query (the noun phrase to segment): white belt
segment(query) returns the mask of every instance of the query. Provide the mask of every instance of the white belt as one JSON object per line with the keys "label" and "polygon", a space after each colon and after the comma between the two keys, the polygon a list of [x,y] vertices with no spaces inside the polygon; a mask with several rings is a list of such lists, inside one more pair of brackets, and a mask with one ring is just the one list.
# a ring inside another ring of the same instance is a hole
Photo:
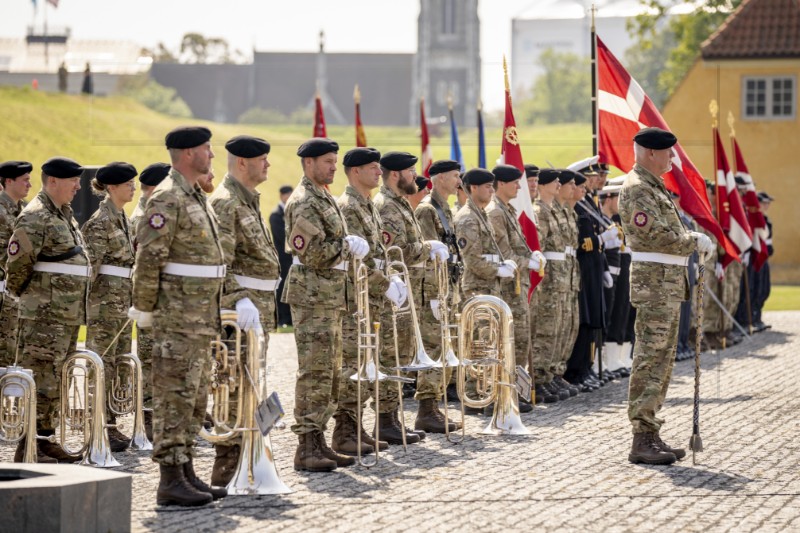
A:
{"label": "white belt", "polygon": [[688,266],[689,257],[668,254],[648,252],[634,252],[632,254],[632,261],[639,262],[651,262],[671,265]]}
{"label": "white belt", "polygon": [[[332,269],[346,271],[348,267],[348,263],[347,261],[343,261],[330,268]],[[303,265],[303,264],[297,256],[293,256],[293,264],[298,265]]]}
{"label": "white belt", "polygon": [[132,275],[133,268],[120,267],[111,265],[106,265],[104,264],[99,267],[99,274],[107,275],[130,279]]}
{"label": "white belt", "polygon": [[566,259],[566,254],[562,252],[544,252],[543,254],[545,258],[549,261],[551,260],[558,261],[565,261]]}
{"label": "white belt", "polygon": [[210,278],[221,279],[225,277],[226,269],[226,265],[199,265],[167,262],[162,270],[162,273],[179,276],[190,277]]}
{"label": "white belt", "polygon": [[773,245],[773,240],[774,239],[770,238],[765,240],[766,244],[770,246]]}
{"label": "white belt", "polygon": [[618,276],[621,272],[621,268],[619,267],[609,265],[609,270],[612,275],[614,275]]}
{"label": "white belt", "polygon": [[416,264],[410,265],[410,268],[424,268],[425,266],[425,261],[423,261]]}
{"label": "white belt", "polygon": [[4,280],[2,281],[0,281],[0,293],[6,292],[5,291],[6,287],[6,281]]}
{"label": "white belt", "polygon": [[374,259],[376,269],[383,270],[385,266],[385,264],[384,260],[378,259]]}
{"label": "white belt", "polygon": [[576,257],[576,249],[571,246],[567,246],[565,249],[565,255],[569,256]]}
{"label": "white belt", "polygon": [[39,261],[32,266],[34,271],[50,273],[63,274],[84,277],[91,277],[91,267],[88,265],[83,265],[67,264],[54,262]]}
{"label": "white belt", "polygon": [[234,278],[241,287],[261,291],[275,291],[280,282],[280,279],[260,279],[258,278],[234,274]]}
{"label": "white belt", "polygon": [[626,246],[624,250],[622,248],[620,251],[621,254],[626,254],[630,255],[632,252],[633,251],[629,248],[631,247]]}
{"label": "white belt", "polygon": [[481,257],[486,260],[493,263],[499,263],[501,262],[500,257],[499,255],[495,254],[483,254]]}

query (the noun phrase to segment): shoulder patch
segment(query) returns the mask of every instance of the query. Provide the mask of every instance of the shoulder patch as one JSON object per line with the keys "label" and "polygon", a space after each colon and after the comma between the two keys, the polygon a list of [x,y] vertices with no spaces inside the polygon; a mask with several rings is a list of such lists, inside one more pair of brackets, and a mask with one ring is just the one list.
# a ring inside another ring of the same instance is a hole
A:
{"label": "shoulder patch", "polygon": [[165,226],[166,222],[166,218],[163,214],[159,213],[154,213],[148,218],[148,223],[150,227],[157,230],[161,229]]}
{"label": "shoulder patch", "polygon": [[633,220],[634,224],[638,227],[645,227],[649,221],[649,217],[648,214],[642,211],[638,211],[633,215]]}
{"label": "shoulder patch", "polygon": [[392,234],[387,231],[383,230],[385,231],[382,231],[382,236],[384,245],[388,246],[392,242],[393,238]]}
{"label": "shoulder patch", "polygon": [[306,242],[305,238],[301,235],[295,235],[292,239],[292,244],[295,249],[299,250],[303,250],[306,244]]}
{"label": "shoulder patch", "polygon": [[8,249],[8,254],[12,256],[14,256],[19,253],[20,249],[20,245],[19,244],[16,240],[13,240],[9,242]]}
{"label": "shoulder patch", "polygon": [[457,240],[459,241],[457,243],[460,248],[464,248],[466,246],[467,242],[466,238],[462,237],[461,238]]}

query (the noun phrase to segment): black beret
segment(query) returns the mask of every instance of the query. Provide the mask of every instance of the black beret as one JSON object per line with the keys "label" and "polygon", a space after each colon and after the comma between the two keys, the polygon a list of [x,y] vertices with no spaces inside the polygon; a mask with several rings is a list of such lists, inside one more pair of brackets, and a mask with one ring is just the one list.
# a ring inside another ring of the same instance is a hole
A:
{"label": "black beret", "polygon": [[393,171],[401,171],[412,167],[416,165],[418,158],[410,153],[406,152],[391,151],[383,155],[380,160],[381,167]]}
{"label": "black beret", "polygon": [[269,153],[271,146],[266,140],[248,135],[242,135],[231,138],[224,146],[232,155],[243,158],[255,158]]}
{"label": "black beret", "polygon": [[380,161],[381,155],[379,151],[370,147],[358,147],[348,151],[343,158],[343,165],[346,167],[357,167]]}
{"label": "black beret", "polygon": [[452,160],[439,160],[432,163],[429,172],[431,176],[455,170],[461,170],[461,166],[459,162]]}
{"label": "black beret", "polygon": [[661,150],[670,148],[677,143],[677,139],[675,135],[665,130],[655,127],[642,128],[633,138],[635,143],[645,148],[657,150]]}
{"label": "black beret", "polygon": [[318,157],[332,152],[334,153],[338,153],[339,147],[338,143],[328,138],[317,137],[309,139],[298,148],[297,153],[298,157]]}
{"label": "black beret", "polygon": [[23,175],[31,172],[33,168],[31,163],[22,161],[8,161],[0,164],[0,177],[7,179],[15,179]]}
{"label": "black beret", "polygon": [[540,171],[539,167],[533,164],[526,164],[524,166],[526,177],[527,178],[539,176],[540,172]]}
{"label": "black beret", "polygon": [[[563,185],[572,181],[580,174],[578,174],[568,169],[554,169],[559,173],[558,176],[559,182]],[[541,172],[540,174],[540,185],[541,183]]]}
{"label": "black beret", "polygon": [[282,185],[279,190],[279,194],[283,195],[284,194],[290,194],[293,192],[293,188],[289,185]]}
{"label": "black beret", "polygon": [[212,135],[211,131],[207,128],[199,126],[186,126],[176,128],[169,132],[165,138],[165,144],[167,149],[189,149],[203,144],[209,141]]}
{"label": "black beret", "polygon": [[474,168],[464,173],[463,179],[464,185],[481,185],[495,181],[495,176],[487,170],[482,168]]}
{"label": "black beret", "polygon": [[560,178],[560,170],[548,168],[540,169],[538,176],[539,180],[539,185],[546,185]]}
{"label": "black beret", "polygon": [[112,162],[98,169],[95,177],[99,183],[110,185],[118,185],[129,181],[135,178],[138,172],[134,166],[128,163],[122,162]]}
{"label": "black beret", "polygon": [[492,169],[492,173],[498,181],[505,182],[511,182],[520,179],[523,173],[517,168],[511,165],[502,164],[496,166]]}
{"label": "black beret", "polygon": [[574,177],[575,185],[578,186],[582,185],[587,181],[587,177],[583,174],[575,172]]}
{"label": "black beret", "polygon": [[139,176],[139,180],[143,185],[152,186],[156,186],[164,180],[170,171],[171,165],[164,163],[153,163],[144,169]]}
{"label": "black beret", "polygon": [[65,179],[77,177],[81,175],[84,169],[82,166],[72,159],[61,157],[54,157],[45,162],[42,166],[42,172],[46,175],[54,178]]}
{"label": "black beret", "polygon": [[424,189],[428,188],[429,183],[430,185],[430,180],[426,177],[421,175],[417,175],[419,176],[416,176],[415,181],[417,188],[417,192],[421,192]]}

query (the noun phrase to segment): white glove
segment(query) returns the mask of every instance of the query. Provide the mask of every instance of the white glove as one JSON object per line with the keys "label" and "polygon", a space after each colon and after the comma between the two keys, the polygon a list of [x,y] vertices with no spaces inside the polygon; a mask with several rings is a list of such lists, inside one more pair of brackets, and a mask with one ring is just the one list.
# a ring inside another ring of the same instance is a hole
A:
{"label": "white glove", "polygon": [[403,305],[407,299],[408,295],[407,289],[401,278],[395,275],[390,278],[390,284],[385,294],[385,295],[397,308]]}
{"label": "white glove", "polygon": [[607,271],[603,272],[603,284],[605,288],[609,288],[609,289],[613,287],[613,279],[611,273]]}
{"label": "white glove", "polygon": [[[506,261],[500,264],[498,268],[497,277],[504,278],[511,278],[515,276],[516,270],[515,264],[511,261]],[[507,264],[511,262],[513,264]]]}
{"label": "white glove", "polygon": [[749,266],[750,258],[750,252],[748,251],[743,254],[742,255],[741,260],[742,258],[742,265],[745,267]]}
{"label": "white glove", "polygon": [[724,270],[722,264],[718,261],[715,265],[715,274],[718,279],[722,280],[724,277]]}
{"label": "white glove", "polygon": [[431,308],[434,316],[437,321],[441,321],[439,310],[439,300],[431,300],[430,303]]}
{"label": "white glove", "polygon": [[538,271],[545,266],[547,261],[544,256],[539,250],[533,252],[528,264],[528,269],[534,271]]}
{"label": "white glove", "polygon": [[447,261],[450,255],[448,247],[443,243],[437,240],[430,240],[425,242],[431,245],[431,250],[430,257],[432,261],[438,256],[441,261]]}
{"label": "white glove", "polygon": [[622,244],[622,240],[618,237],[612,237],[614,238],[610,238],[605,241],[604,246],[607,249],[613,249],[620,248]]}
{"label": "white glove", "polygon": [[619,230],[617,226],[613,226],[608,229],[600,234],[599,237],[600,241],[607,247],[613,247],[608,244],[609,239],[618,239],[619,235]]}
{"label": "white glove", "polygon": [[134,307],[130,307],[128,311],[128,317],[132,320],[136,321],[137,328],[148,328],[152,327],[152,323],[153,315],[151,312],[146,312],[140,311]]}
{"label": "white glove", "polygon": [[369,251],[369,246],[366,240],[361,237],[354,235],[347,235],[344,240],[348,248],[355,258],[362,259],[366,256]]}
{"label": "white glove", "polygon": [[697,249],[700,254],[706,254],[712,252],[714,248],[714,244],[708,236],[702,233],[692,231],[694,232],[690,232],[691,236],[696,240],[697,244]]}
{"label": "white glove", "polygon": [[238,301],[237,301],[235,305],[238,317],[237,322],[238,326],[243,330],[248,331],[260,328],[260,315],[258,310],[249,298],[244,298]]}

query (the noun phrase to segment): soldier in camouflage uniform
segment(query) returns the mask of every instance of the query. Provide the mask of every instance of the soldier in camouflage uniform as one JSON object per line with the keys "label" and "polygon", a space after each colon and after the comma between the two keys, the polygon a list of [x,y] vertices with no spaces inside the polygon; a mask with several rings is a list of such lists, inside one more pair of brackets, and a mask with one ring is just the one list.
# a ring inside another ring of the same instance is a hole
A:
{"label": "soldier in camouflage uniform", "polygon": [[[89,282],[90,268],[84,242],[77,223],[73,217],[70,203],[80,188],[80,177],[84,169],[73,160],[58,157],[48,160],[42,167],[42,189],[17,217],[8,246],[8,257],[6,267],[6,296],[19,298],[19,312],[18,349],[20,366],[32,369],[37,388],[37,434],[45,436],[54,435],[60,406],[60,382],[63,363],[68,353],[75,350],[79,328],[85,321],[85,308]],[[64,462],[77,462],[81,457],[68,454],[57,444],[37,439],[39,461],[48,461],[48,457]],[[21,462],[24,443],[20,442],[15,458],[15,462]]]}
{"label": "soldier in camouflage uniform", "polygon": [[302,160],[304,176],[288,200],[285,212],[287,242],[286,248],[294,257],[281,300],[290,305],[295,332],[299,367],[295,391],[295,423],[291,428],[300,441],[294,458],[294,468],[298,470],[327,471],[354,464],[354,459],[337,453],[328,447],[323,433],[330,418],[337,409],[342,361],[342,319],[346,304],[345,299],[346,282],[349,261],[354,258],[363,259],[369,251],[369,245],[363,238],[349,234],[343,214],[326,187],[333,182],[336,170],[338,144],[330,139],[314,138],[301,145],[296,153]]}
{"label": "soldier in camouflage uniform", "polygon": [[[433,163],[430,168],[432,186],[431,194],[421,201],[415,212],[424,239],[440,241],[448,245],[448,286],[449,294],[447,303],[449,324],[455,325],[455,317],[460,301],[460,286],[459,282],[462,266],[455,236],[453,216],[449,204],[450,197],[455,194],[460,181],[460,165],[457,161],[441,160]],[[434,433],[445,433],[444,414],[439,410],[438,403],[444,393],[441,367],[419,372],[415,399],[419,400],[419,409],[414,428]],[[429,305],[422,305],[420,312],[420,329],[426,353],[434,360],[439,360],[441,356],[442,336],[440,323],[439,288],[433,260],[426,264],[423,285],[423,293],[427,296]],[[445,372],[444,383],[450,383],[453,368],[447,368]],[[448,431],[460,430],[460,424],[448,422]],[[457,350],[457,341],[453,340],[453,348]]]}
{"label": "soldier in camouflage uniform", "polygon": [[632,463],[670,464],[686,455],[683,449],[669,447],[658,436],[664,420],[656,417],[665,399],[675,358],[681,304],[689,295],[687,271],[688,257],[696,248],[701,254],[712,249],[711,240],[701,233],[686,231],[660,176],[672,169],[673,146],[678,140],[673,134],[657,128],[644,128],[634,137],[636,165],[628,174],[620,194],[619,212],[624,232],[633,251],[631,271],[631,300],[637,311],[635,326],[636,343],[629,387],[628,414],[633,427],[634,438],[629,458]]}
{"label": "soldier in camouflage uniform", "polygon": [[[26,204],[25,199],[31,186],[30,181],[31,163],[19,161],[9,161],[0,164],[0,183],[4,189],[0,193],[0,269],[4,269],[6,264],[8,243],[11,236],[15,220]],[[14,298],[5,298],[5,272],[1,273],[0,285],[0,365],[5,367],[13,365],[16,358],[16,345],[18,322],[18,305]]]}
{"label": "soldier in camouflage uniform", "polygon": [[[409,297],[418,311],[434,296],[425,294],[423,284],[426,262],[437,253],[444,261],[450,256],[447,246],[437,240],[425,241],[418,221],[406,197],[417,192],[415,166],[418,158],[406,152],[387,152],[380,160],[383,176],[383,184],[374,201],[383,222],[383,240],[386,247],[400,247],[410,277]],[[399,399],[396,387],[383,387],[381,391],[380,406],[380,436],[392,444],[402,444],[402,430],[398,416]],[[409,314],[402,314],[397,319],[397,341],[400,365],[406,365],[411,362],[416,351],[414,328]],[[382,314],[382,337],[381,364],[386,367],[396,367],[394,336],[391,304],[387,303]],[[406,429],[407,443],[418,443],[425,435],[424,431]],[[398,260],[397,255],[390,255],[390,260]]]}
{"label": "soldier in camouflage uniform", "polygon": [[[137,170],[129,163],[115,162],[98,169],[92,184],[93,189],[104,198],[97,210],[82,228],[92,269],[92,280],[87,309],[87,348],[102,357],[105,371],[106,398],[111,398],[114,392],[113,382],[117,377],[123,384],[129,377],[124,368],[117,369],[117,356],[130,353],[132,328],[127,317],[128,310],[131,306],[131,281],[134,253],[129,221],[123,209],[124,205],[133,200]],[[115,424],[117,416],[107,408],[107,419],[111,426],[108,431],[111,449],[115,452],[125,451],[130,442],[130,438],[121,433]]]}
{"label": "soldier in camouflage uniform", "polygon": [[153,326],[157,347],[153,360],[154,446],[152,458],[160,465],[161,478],[157,491],[157,504],[189,506],[203,505],[226,495],[225,489],[209,487],[196,476],[193,466],[195,440],[205,417],[212,362],[209,344],[220,331],[220,301],[225,273],[224,257],[219,241],[217,224],[197,180],[208,173],[213,155],[210,143],[211,131],[202,127],[182,127],[169,132],[164,140],[170,154],[172,170],[147,201],[146,208],[136,230],[137,249],[133,277],[133,306],[128,314],[142,328]]}
{"label": "soldier in camouflage uniform", "polygon": [[[228,152],[227,165],[228,170],[221,184],[208,199],[218,224],[220,242],[227,268],[223,291],[222,304],[223,309],[236,309],[239,322],[243,329],[262,329],[264,336],[264,350],[266,354],[269,341],[269,332],[275,329],[276,300],[275,296],[280,276],[280,265],[274,243],[261,215],[259,194],[256,187],[267,180],[270,144],[264,139],[244,135],[231,138],[225,145]],[[241,436],[237,436],[225,441],[215,442],[215,461],[212,473],[212,485],[227,486],[234,474],[239,461]],[[238,411],[236,394],[230,394],[230,417],[234,420]],[[245,387],[250,386],[246,380]]]}
{"label": "soldier in camouflage uniform", "polygon": [[[349,233],[365,239],[369,245],[369,252],[362,262],[367,269],[369,309],[360,310],[369,313],[369,323],[362,326],[369,332],[374,332],[373,323],[379,322],[385,299],[393,297],[396,305],[400,305],[402,295],[407,296],[407,290],[398,276],[391,280],[385,275],[385,251],[381,218],[370,197],[371,191],[378,187],[381,178],[380,153],[373,148],[356,148],[346,153],[343,160],[345,170],[349,183],[337,202],[344,216]],[[349,455],[357,455],[358,440],[361,440],[361,454],[373,453],[376,441],[362,428],[358,434],[358,402],[361,402],[362,415],[375,382],[361,381],[360,399],[358,395],[358,382],[352,378],[358,370],[359,333],[356,298],[355,278],[358,274],[353,267],[353,278],[348,280],[347,295],[347,311],[343,319],[343,365],[337,410],[334,416],[336,423],[333,434],[332,447],[337,452]],[[362,366],[368,356],[375,356],[362,350]],[[395,383],[383,382],[378,387],[395,387]],[[383,440],[379,444],[381,450],[387,449],[389,443]]]}
{"label": "soldier in camouflage uniform", "polygon": [[[500,253],[504,258],[513,260],[518,266],[520,283],[518,288],[514,279],[501,280],[501,298],[509,304],[514,318],[514,340],[516,364],[524,368],[528,366],[530,355],[530,326],[529,307],[530,273],[540,271],[546,261],[540,251],[531,251],[522,232],[516,211],[510,202],[519,192],[522,172],[512,165],[498,165],[491,171],[496,177],[494,198],[487,208],[486,213],[493,227]],[[519,412],[528,412],[533,409],[529,398],[519,397]]]}
{"label": "soldier in camouflage uniform", "polygon": [[[145,428],[148,439],[153,440],[152,419],[152,397],[153,393],[152,380],[152,363],[155,344],[152,328],[137,329],[137,354],[142,365],[142,383]],[[134,246],[134,254],[137,246],[136,239],[136,229],[145,211],[147,199],[151,196],[157,185],[161,183],[168,174],[171,166],[165,163],[154,163],[145,168],[139,175],[139,179],[141,186],[141,195],[135,209],[130,218],[129,228],[132,235]]]}

